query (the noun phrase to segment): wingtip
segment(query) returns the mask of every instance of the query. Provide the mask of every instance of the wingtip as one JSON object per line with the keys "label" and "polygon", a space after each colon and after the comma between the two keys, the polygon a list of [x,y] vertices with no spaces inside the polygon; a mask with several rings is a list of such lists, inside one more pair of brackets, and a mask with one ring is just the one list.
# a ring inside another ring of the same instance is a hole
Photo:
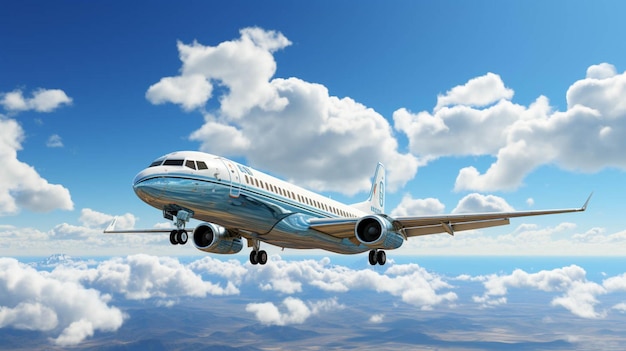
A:
{"label": "wingtip", "polygon": [[103,232],[106,233],[108,233],[114,230],[116,222],[118,218],[116,217],[114,217],[110,224],[107,227]]}
{"label": "wingtip", "polygon": [[587,208],[592,196],[593,196],[593,192],[592,191],[583,205],[580,209],[581,211],[585,211]]}

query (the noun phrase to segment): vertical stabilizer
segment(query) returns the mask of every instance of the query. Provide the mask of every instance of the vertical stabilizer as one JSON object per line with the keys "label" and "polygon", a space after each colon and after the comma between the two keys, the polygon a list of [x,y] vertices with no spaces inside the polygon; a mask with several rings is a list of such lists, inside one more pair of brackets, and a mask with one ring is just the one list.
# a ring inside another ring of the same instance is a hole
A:
{"label": "vertical stabilizer", "polygon": [[378,163],[374,176],[372,186],[370,191],[369,198],[365,201],[360,203],[354,204],[351,206],[366,212],[374,214],[385,214],[385,190],[386,185],[385,180],[385,169],[382,163]]}

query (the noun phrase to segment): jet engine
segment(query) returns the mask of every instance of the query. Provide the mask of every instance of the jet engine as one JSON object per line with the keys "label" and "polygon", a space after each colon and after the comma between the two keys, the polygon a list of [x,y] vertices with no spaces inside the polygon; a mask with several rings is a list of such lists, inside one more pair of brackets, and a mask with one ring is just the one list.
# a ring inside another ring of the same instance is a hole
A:
{"label": "jet engine", "polygon": [[193,242],[197,249],[205,252],[223,254],[235,254],[242,250],[243,244],[241,238],[233,236],[223,227],[210,223],[202,223],[193,230]]}
{"label": "jet engine", "polygon": [[393,225],[386,217],[379,215],[371,215],[360,218],[355,227],[355,234],[358,240],[363,244],[373,249],[395,249],[400,247],[404,241],[404,237],[394,229]]}

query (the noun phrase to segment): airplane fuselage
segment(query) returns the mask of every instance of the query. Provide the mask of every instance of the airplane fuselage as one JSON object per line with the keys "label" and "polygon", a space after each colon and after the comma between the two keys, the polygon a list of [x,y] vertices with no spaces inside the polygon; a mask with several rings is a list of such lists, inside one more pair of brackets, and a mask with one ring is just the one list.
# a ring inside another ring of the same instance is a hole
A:
{"label": "airplane fuselage", "polygon": [[[192,217],[198,220],[219,225],[234,234],[249,240],[257,240],[284,248],[307,249],[320,249],[345,254],[353,254],[365,252],[372,249],[355,240],[330,236],[310,228],[309,221],[314,218],[359,218],[371,214],[299,187],[225,158],[199,152],[188,151],[172,153],[158,159],[135,177],[133,188],[138,197],[151,206],[161,210],[174,206],[193,211]],[[397,248],[403,243],[399,241]]]}

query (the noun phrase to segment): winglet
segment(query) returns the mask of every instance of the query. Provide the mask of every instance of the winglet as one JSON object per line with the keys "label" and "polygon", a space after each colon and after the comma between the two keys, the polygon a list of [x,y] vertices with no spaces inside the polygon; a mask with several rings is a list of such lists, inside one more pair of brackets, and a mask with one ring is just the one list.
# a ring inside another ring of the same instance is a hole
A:
{"label": "winglet", "polygon": [[580,211],[585,211],[588,205],[593,194],[593,191],[588,197],[584,204],[583,205],[580,209]]}
{"label": "winglet", "polygon": [[114,230],[116,222],[118,218],[119,217],[114,217],[110,224],[107,227],[104,231],[104,233],[112,232]]}

